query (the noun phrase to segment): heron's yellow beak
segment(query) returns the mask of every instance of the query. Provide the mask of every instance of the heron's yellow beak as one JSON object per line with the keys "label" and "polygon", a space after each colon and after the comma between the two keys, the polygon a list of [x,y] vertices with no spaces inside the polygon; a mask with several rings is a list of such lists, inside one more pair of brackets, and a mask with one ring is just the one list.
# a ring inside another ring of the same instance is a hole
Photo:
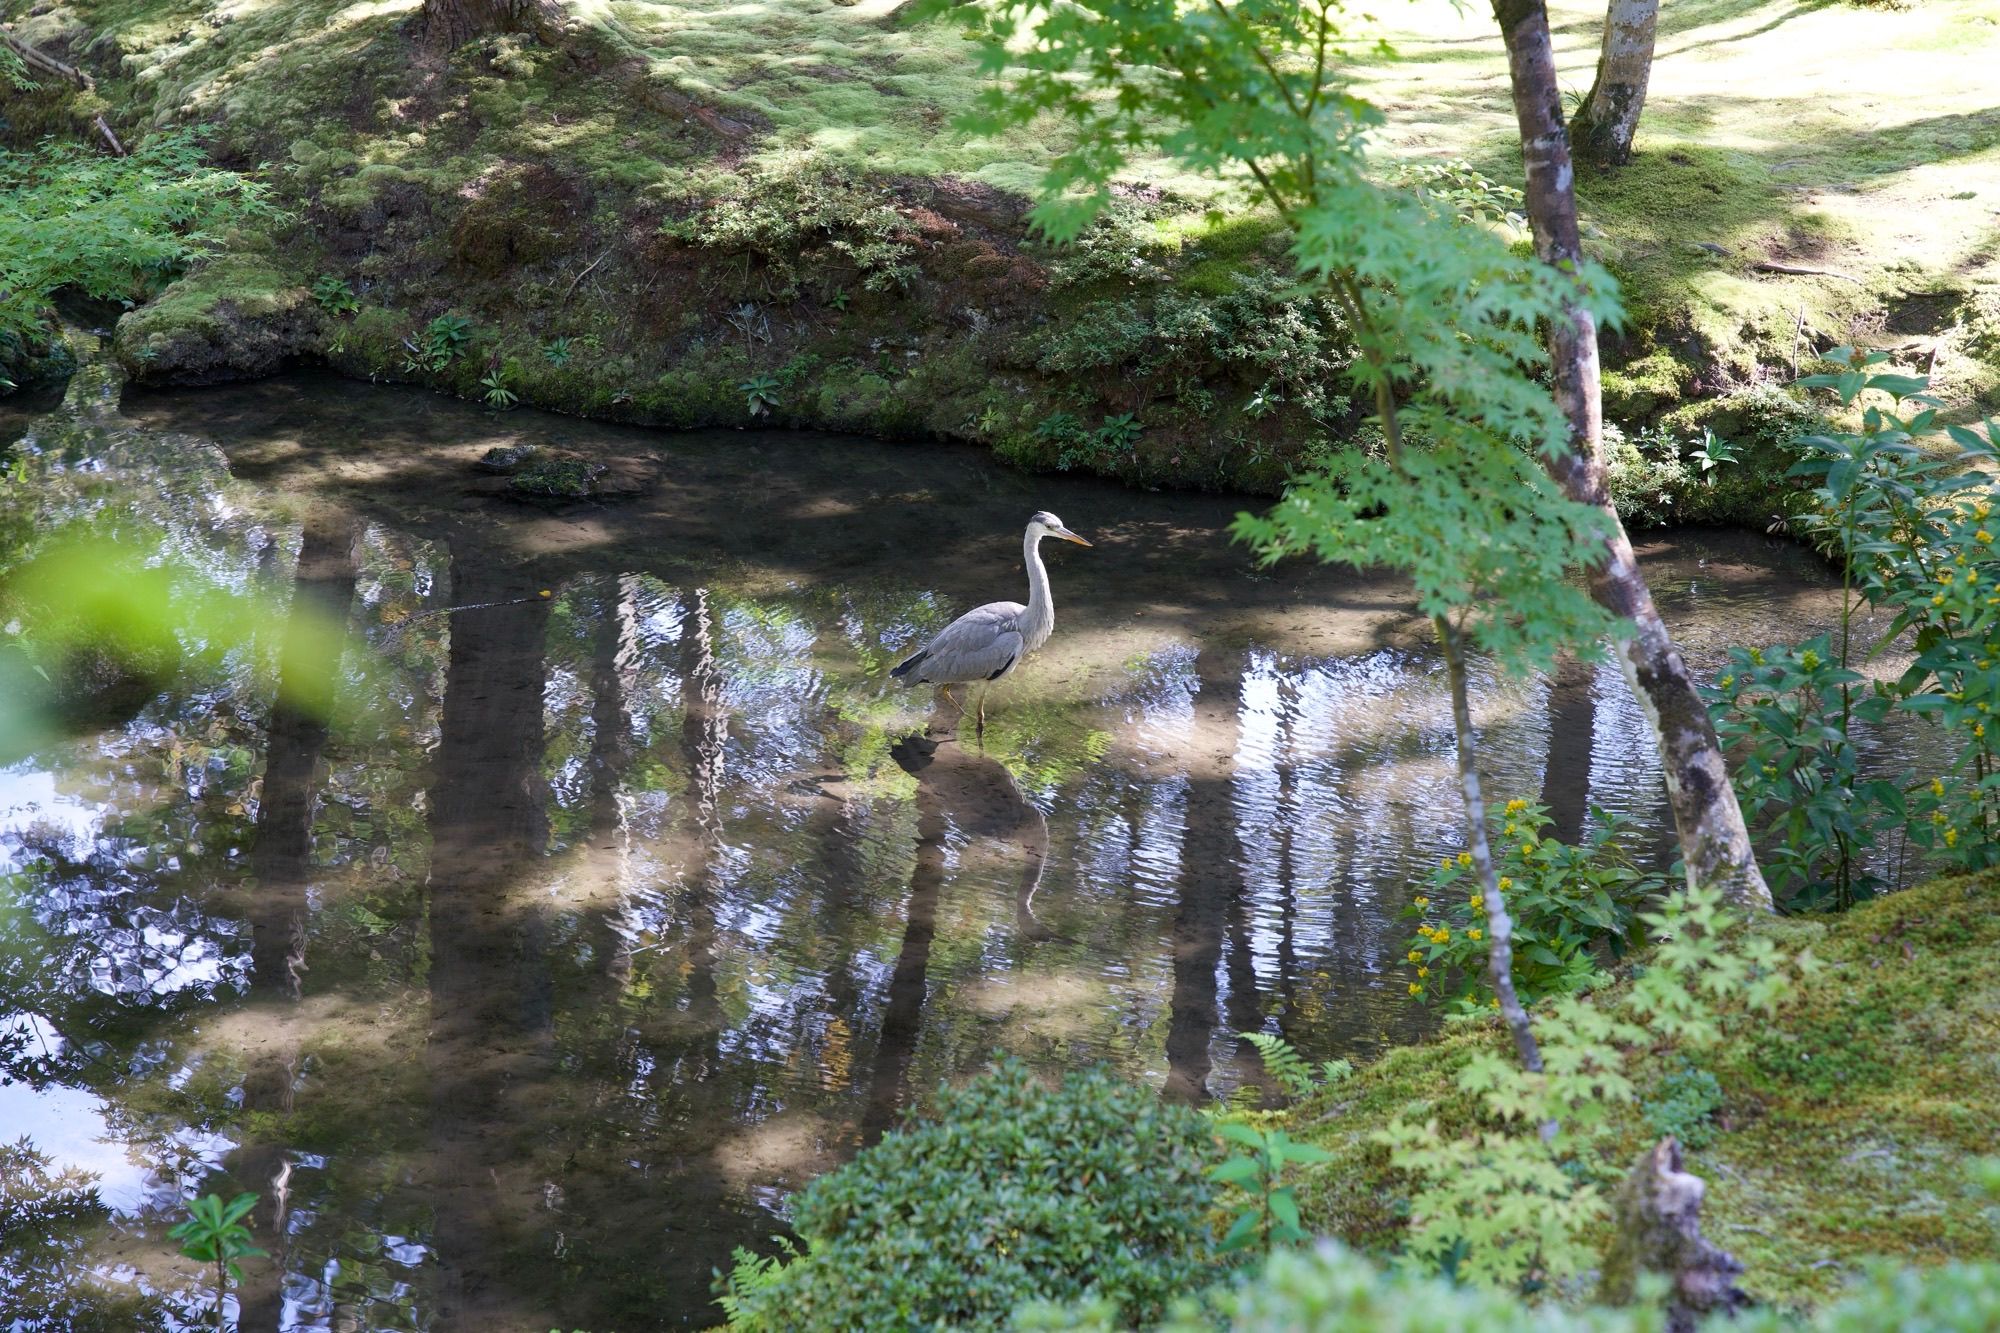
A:
{"label": "heron's yellow beak", "polygon": [[1052,534],[1067,541],[1090,548],[1094,544],[1066,529],[1056,531]]}

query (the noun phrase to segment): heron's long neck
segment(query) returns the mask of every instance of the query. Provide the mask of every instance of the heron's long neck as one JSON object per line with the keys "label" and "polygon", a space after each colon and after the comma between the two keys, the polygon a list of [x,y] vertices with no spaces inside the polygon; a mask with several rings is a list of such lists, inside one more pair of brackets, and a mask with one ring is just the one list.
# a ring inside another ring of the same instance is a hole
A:
{"label": "heron's long neck", "polygon": [[1030,532],[1024,539],[1024,558],[1029,580],[1029,597],[1022,618],[1022,635],[1031,651],[1045,641],[1053,630],[1054,617],[1053,604],[1048,574],[1039,554],[1040,532]]}

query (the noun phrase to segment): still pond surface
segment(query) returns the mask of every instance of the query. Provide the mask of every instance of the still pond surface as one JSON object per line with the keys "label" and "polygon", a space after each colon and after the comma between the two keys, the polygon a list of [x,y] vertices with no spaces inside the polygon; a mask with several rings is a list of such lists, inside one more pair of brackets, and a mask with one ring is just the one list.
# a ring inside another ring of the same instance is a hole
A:
{"label": "still pond surface", "polygon": [[[709,1272],[784,1227],[786,1196],[1002,1050],[1050,1071],[1101,1061],[1187,1101],[1220,1096],[1261,1075],[1236,1032],[1277,1031],[1310,1055],[1365,1058],[1428,1027],[1405,993],[1403,909],[1424,871],[1458,843],[1445,679],[1397,582],[1302,566],[1261,573],[1224,531],[1239,503],[1008,472],[972,450],[767,432],[660,435],[307,376],[236,388],[153,395],[73,392],[69,409],[0,420],[56,512],[94,512],[180,556],[191,579],[270,601],[262,632],[89,733],[47,743],[0,771],[0,1020],[8,1033],[0,1139],[26,1138],[48,1166],[95,1172],[105,1209],[0,1279],[11,1328],[65,1327],[62,1301],[98,1302],[168,1327],[202,1310],[201,1276],[163,1236],[191,1193],[256,1191],[259,1245],[240,1295],[243,1330],[660,1329],[713,1323]],[[1611,667],[1474,681],[1492,796],[1543,799],[1571,837],[1597,806],[1635,820],[1639,856],[1668,857],[1658,766],[1622,680]],[[1686,533],[1643,547],[1666,616],[1699,669],[1734,645],[1799,638],[1827,626],[1839,602],[1820,565],[1790,545],[1741,534]],[[973,603],[1025,596],[1019,533],[1045,507],[1098,544],[1049,550],[1058,621],[1051,645],[991,694],[983,745],[933,701],[885,679],[900,653]],[[525,442],[606,460],[619,501],[530,506],[474,465],[489,447]],[[345,627],[338,653],[288,645],[287,624],[316,612]],[[337,700],[329,723],[285,701],[318,691]]]}

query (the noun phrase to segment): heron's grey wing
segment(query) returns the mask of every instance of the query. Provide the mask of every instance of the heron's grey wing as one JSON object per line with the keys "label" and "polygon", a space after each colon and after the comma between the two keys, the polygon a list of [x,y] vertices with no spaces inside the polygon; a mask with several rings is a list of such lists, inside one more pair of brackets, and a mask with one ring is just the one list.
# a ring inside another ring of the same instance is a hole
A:
{"label": "heron's grey wing", "polygon": [[894,674],[905,678],[908,683],[952,684],[992,679],[1005,672],[1019,657],[1025,644],[1019,630],[1019,619],[1025,608],[1017,602],[995,602],[973,609],[950,624],[923,649],[897,668]]}

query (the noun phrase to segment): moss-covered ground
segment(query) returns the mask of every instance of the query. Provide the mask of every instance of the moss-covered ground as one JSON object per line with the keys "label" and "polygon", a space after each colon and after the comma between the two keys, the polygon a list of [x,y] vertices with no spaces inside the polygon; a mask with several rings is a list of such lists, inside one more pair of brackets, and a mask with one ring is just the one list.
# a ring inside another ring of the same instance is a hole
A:
{"label": "moss-covered ground", "polygon": [[[287,355],[319,356],[358,376],[410,379],[476,398],[498,384],[532,405],[672,426],[759,420],[981,442],[1024,466],[1085,468],[1146,482],[1273,489],[1301,458],[1351,437],[1361,415],[1338,391],[1344,339],[1331,315],[1289,295],[1274,229],[1167,162],[1136,163],[1113,213],[1080,250],[1055,254],[1028,235],[1026,197],[1066,134],[1054,121],[991,139],[955,123],[982,84],[964,38],[890,0],[571,0],[569,38],[556,48],[504,36],[441,57],[415,39],[416,0],[0,0],[17,33],[95,72],[92,99],[128,137],[162,124],[207,123],[223,162],[267,170],[293,222],[249,244],[255,259],[196,272],[121,334],[120,349],[138,377],[190,381],[261,372]],[[1986,0],[1938,0],[1905,10],[1767,0],[1697,0],[1668,8],[1637,161],[1581,181],[1590,242],[1623,279],[1631,317],[1609,346],[1608,407],[1630,435],[1656,428],[1626,490],[1666,518],[1768,519],[1767,480],[1717,490],[1678,467],[1713,405],[1786,378],[1819,347],[1867,341],[1933,372],[1954,416],[2000,406],[2000,122],[1988,92],[2000,25]],[[1497,34],[1480,9],[1422,0],[1380,14],[1397,57],[1365,56],[1358,80],[1385,107],[1384,162],[1465,158],[1502,185],[1520,176]],[[1587,85],[1602,11],[1579,0],[1554,5],[1564,80]],[[443,314],[469,320],[470,344],[435,369],[404,344]],[[353,291],[358,310],[316,312],[304,294],[322,276]],[[49,128],[47,108],[9,118],[16,138]],[[1831,270],[1837,276],[1772,273],[1766,263]]]}
{"label": "moss-covered ground", "polygon": [[[1644,1110],[1661,1099],[1661,1082],[1688,1062],[1713,1074],[1725,1098],[1712,1120],[1713,1142],[1688,1154],[1689,1169],[1707,1180],[1704,1229],[1745,1263],[1744,1287],[1764,1302],[1803,1308],[1830,1298],[1871,1255],[1924,1265],[2000,1254],[2000,1212],[1978,1194],[1967,1174],[1967,1159],[1992,1153],[2000,1138],[2000,875],[1937,881],[1877,900],[1840,917],[1781,920],[1768,927],[1787,951],[1809,950],[1826,965],[1794,986],[1774,1015],[1734,1015],[1719,1045],[1695,1054],[1660,1046],[1630,1053],[1640,1105],[1622,1109],[1598,1165],[1620,1174],[1655,1137]],[[1335,1160],[1306,1174],[1299,1191],[1308,1226],[1369,1247],[1393,1247],[1409,1189],[1368,1136],[1396,1117],[1462,1132],[1478,1124],[1477,1100],[1457,1089],[1457,1074],[1473,1051],[1502,1043],[1496,1028],[1481,1026],[1388,1054],[1330,1093],[1331,1102],[1295,1112],[1295,1133],[1332,1151]]]}

